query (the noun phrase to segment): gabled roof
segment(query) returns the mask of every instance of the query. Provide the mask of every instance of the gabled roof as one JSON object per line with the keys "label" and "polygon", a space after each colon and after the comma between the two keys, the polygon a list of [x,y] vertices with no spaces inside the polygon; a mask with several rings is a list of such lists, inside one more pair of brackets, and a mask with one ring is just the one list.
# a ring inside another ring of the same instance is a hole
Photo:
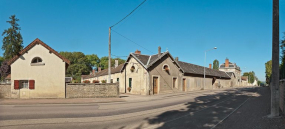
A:
{"label": "gabled roof", "polygon": [[42,45],[44,47],[49,50],[49,51],[57,56],[65,62],[65,63],[70,64],[70,61],[61,55],[56,51],[43,42],[39,39],[37,38],[21,51],[20,51],[18,55],[14,56],[11,60],[9,60],[8,64],[10,65],[16,61],[19,57],[28,51],[33,47],[38,44]]}
{"label": "gabled roof", "polygon": [[[178,67],[184,73],[196,74],[200,75],[204,75],[204,67],[200,66],[185,62],[180,61],[176,61],[171,54],[167,51],[165,52],[160,54],[160,57],[158,54],[152,55],[144,55],[131,53],[126,61],[126,62],[122,68],[121,71],[123,71],[123,70],[127,64],[130,58],[133,57],[146,69],[150,68],[153,64],[155,64],[158,60],[167,55],[172,59],[173,63],[175,63]],[[226,73],[222,71],[211,69],[205,67],[205,75],[219,77],[226,78],[230,79],[230,76]]]}

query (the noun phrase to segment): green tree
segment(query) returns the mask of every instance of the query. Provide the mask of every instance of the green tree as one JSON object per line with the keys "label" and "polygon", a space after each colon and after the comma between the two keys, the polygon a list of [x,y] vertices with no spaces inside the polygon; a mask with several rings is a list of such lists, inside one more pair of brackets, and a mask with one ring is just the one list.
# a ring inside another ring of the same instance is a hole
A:
{"label": "green tree", "polygon": [[99,57],[95,54],[90,54],[92,55],[86,55],[87,58],[90,64],[91,67],[92,65],[93,69],[95,67],[99,67],[100,61]]}
{"label": "green tree", "polygon": [[4,59],[10,60],[13,56],[20,54],[19,53],[23,48],[23,40],[20,32],[21,28],[20,28],[18,23],[16,22],[20,20],[18,19],[17,19],[15,15],[12,15],[12,16],[8,18],[12,20],[8,21],[7,21],[10,25],[11,23],[11,27],[6,30],[4,30],[3,34],[2,32],[2,36],[4,36],[3,41],[2,50],[4,50],[4,55],[3,53]]}
{"label": "green tree", "polygon": [[247,72],[243,73],[243,76],[248,76],[249,81],[248,79],[249,84],[250,83],[253,83],[255,79],[256,80],[258,81],[257,77],[255,76],[255,72],[253,71],[249,72]]}
{"label": "green tree", "polygon": [[67,70],[66,72],[66,76],[70,76],[77,81],[80,82],[81,76],[81,75],[85,75],[89,74],[92,69],[88,59],[82,52],[60,52],[61,55],[70,60],[70,65]]}
{"label": "green tree", "polygon": [[0,56],[0,67],[1,65],[4,60],[4,58]]}
{"label": "green tree", "polygon": [[266,83],[269,84],[270,84],[270,80],[272,72],[272,60],[271,60],[265,63],[265,69],[266,79]]}
{"label": "green tree", "polygon": [[[100,67],[103,69],[108,69],[109,64],[108,66],[108,60],[109,60],[107,56],[103,56],[105,57],[101,57],[100,62]],[[124,60],[120,58],[112,58],[111,61],[111,65],[113,68],[115,64],[115,60],[118,60],[118,65],[125,63],[125,60]]]}
{"label": "green tree", "polygon": [[219,70],[219,62],[216,58],[213,62],[213,69]]}

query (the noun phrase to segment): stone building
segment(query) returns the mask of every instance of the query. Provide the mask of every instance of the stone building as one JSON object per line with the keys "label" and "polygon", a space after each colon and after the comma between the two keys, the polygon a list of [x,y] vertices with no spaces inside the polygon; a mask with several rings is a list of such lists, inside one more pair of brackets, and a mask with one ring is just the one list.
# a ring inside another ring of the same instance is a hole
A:
{"label": "stone building", "polygon": [[[188,91],[196,90],[211,89],[226,87],[230,87],[232,82],[231,77],[225,72],[209,68],[205,68],[206,72],[206,77],[204,81],[204,67],[181,61],[177,58],[173,58],[171,54],[168,51],[161,53],[161,47],[158,48],[158,53],[154,55],[145,55],[141,54],[141,51],[135,51],[135,53],[130,53],[125,63],[121,68],[120,72],[115,73],[119,79],[120,88],[120,92],[125,93],[148,95]],[[96,79],[106,79],[106,75],[103,76],[103,78],[98,74]]]}
{"label": "stone building", "polygon": [[22,50],[18,55],[14,57],[8,62],[11,67],[11,98],[65,98],[65,76],[66,70],[70,63],[70,61],[62,56],[57,52],[39,39],[35,39],[35,40]]}
{"label": "stone building", "polygon": [[240,67],[236,65],[236,63],[229,62],[229,60],[230,59],[226,58],[225,63],[221,64],[219,68],[220,71],[224,71],[225,72],[231,76],[233,75],[234,78],[232,78],[232,85],[235,86],[240,86],[242,85],[241,81],[242,83],[241,75],[241,71]]}

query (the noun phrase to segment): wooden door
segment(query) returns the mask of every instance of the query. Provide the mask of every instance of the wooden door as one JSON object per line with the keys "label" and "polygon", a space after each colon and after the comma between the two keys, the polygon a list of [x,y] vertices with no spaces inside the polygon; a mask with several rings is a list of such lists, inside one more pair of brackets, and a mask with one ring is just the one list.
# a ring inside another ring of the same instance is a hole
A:
{"label": "wooden door", "polygon": [[186,91],[186,79],[183,79],[183,91]]}
{"label": "wooden door", "polygon": [[153,94],[157,94],[158,92],[158,77],[153,77]]}

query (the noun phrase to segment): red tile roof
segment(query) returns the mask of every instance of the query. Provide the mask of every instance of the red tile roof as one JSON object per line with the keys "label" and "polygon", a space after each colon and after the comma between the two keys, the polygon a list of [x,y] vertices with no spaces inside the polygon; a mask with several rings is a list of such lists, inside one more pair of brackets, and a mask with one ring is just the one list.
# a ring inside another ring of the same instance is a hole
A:
{"label": "red tile roof", "polygon": [[14,56],[11,60],[9,60],[8,64],[10,65],[15,62],[18,58],[29,50],[34,46],[38,44],[42,45],[43,46],[47,49],[52,53],[53,53],[61,59],[68,64],[70,64],[70,61],[64,57],[62,56],[56,51],[43,42],[39,39],[38,38],[36,39],[21,51],[20,51],[18,55]]}

